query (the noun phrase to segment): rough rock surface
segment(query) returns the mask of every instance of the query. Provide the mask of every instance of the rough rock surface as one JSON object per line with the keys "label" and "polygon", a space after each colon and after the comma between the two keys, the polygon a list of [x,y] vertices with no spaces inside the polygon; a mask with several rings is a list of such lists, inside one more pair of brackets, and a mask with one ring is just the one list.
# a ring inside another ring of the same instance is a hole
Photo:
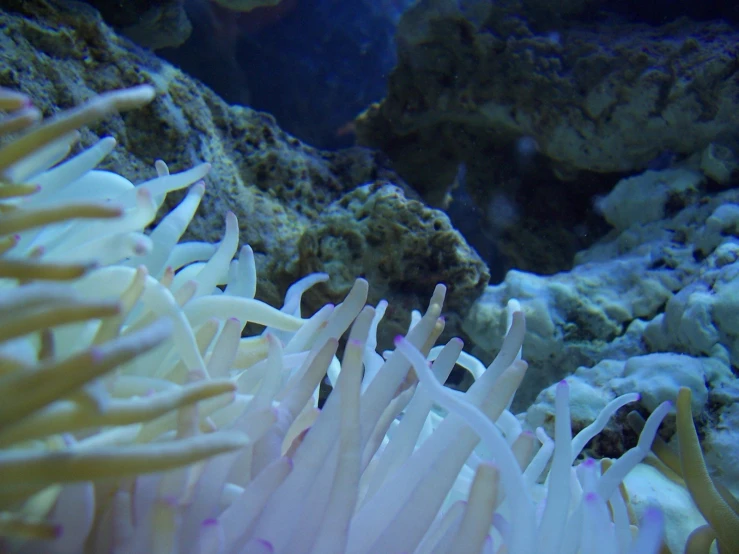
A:
{"label": "rough rock surface", "polygon": [[[525,356],[545,384],[553,383],[583,366],[590,367],[604,359],[625,360],[632,356],[658,352],[679,352],[696,356],[710,356],[735,365],[739,355],[739,325],[731,315],[737,286],[733,277],[739,273],[739,193],[736,189],[715,194],[709,193],[705,181],[697,180],[690,195],[682,197],[683,205],[673,203],[663,217],[643,219],[644,209],[637,204],[619,214],[618,227],[596,245],[578,254],[573,271],[545,277],[511,270],[501,285],[489,286],[470,312],[464,327],[481,352],[496,352],[505,323],[505,305],[510,298],[519,298],[527,314],[527,334]],[[640,178],[663,182],[667,188],[679,188],[670,179],[678,183],[695,172],[687,169],[645,173]],[[653,187],[654,198],[644,199],[644,203],[652,206],[663,193],[659,187]],[[620,184],[611,194],[615,198],[622,193]],[[633,178],[622,181],[627,187]],[[604,204],[613,202],[606,196]]]}
{"label": "rough rock surface", "polygon": [[[642,400],[621,412],[594,448],[598,455],[615,455],[633,445],[634,434],[624,426],[624,415],[633,408],[649,414],[663,400],[673,400],[680,386],[688,386],[693,392],[693,409],[698,426],[705,435],[702,446],[714,474],[728,483],[738,483],[735,421],[739,396],[739,189],[715,193],[693,166],[625,178],[603,202],[605,207],[622,205],[618,213],[607,212],[617,228],[595,245],[577,255],[574,270],[549,277],[510,271],[502,284],[490,287],[473,307],[462,326],[477,345],[477,355],[487,361],[501,344],[496,340],[505,328],[505,305],[510,298],[518,298],[527,317],[527,333],[522,353],[530,365],[528,377],[519,391],[513,408],[528,409],[526,420],[531,427],[542,425],[551,432],[554,413],[554,383],[565,378],[571,386],[573,427],[576,431],[589,424],[601,408],[618,394],[639,391]],[[653,185],[639,188],[642,193],[651,190],[652,195],[635,204],[617,200],[640,179]],[[645,205],[658,208],[645,217]]]}
{"label": "rough rock surface", "polygon": [[[684,19],[658,27],[614,22],[577,24],[558,34],[536,33],[519,13],[516,1],[486,2],[474,0],[460,7],[452,0],[421,0],[402,17],[398,30],[398,66],[393,70],[386,99],[366,111],[356,122],[361,143],[380,148],[391,156],[399,172],[426,197],[440,199],[451,184],[459,162],[482,167],[492,151],[523,137],[531,138],[564,179],[572,177],[574,171],[625,172],[643,169],[665,150],[687,155],[701,150],[732,124],[736,125],[739,112],[739,32],[727,25],[715,22],[694,23]],[[490,187],[489,177],[469,175],[470,179]]]}
{"label": "rough rock surface", "polygon": [[375,299],[394,298],[378,331],[380,343],[390,345],[395,336],[407,330],[406,312],[426,303],[438,282],[448,284],[448,300],[444,305],[447,329],[460,329],[459,317],[477,298],[488,277],[475,258],[469,257],[469,249],[443,212],[429,208],[416,199],[408,198],[401,188],[390,183],[377,182],[356,189],[330,205],[302,235],[298,246],[300,265],[298,273],[306,274],[318,271],[328,271],[332,276],[331,281],[308,293],[308,297],[327,294],[332,298],[342,298],[348,291],[357,275],[364,275],[373,286]]}
{"label": "rough rock surface", "polygon": [[488,361],[501,345],[506,323],[505,307],[509,299],[514,298],[520,301],[527,318],[527,334],[524,344],[524,357],[530,365],[529,378],[524,381],[516,396],[516,409],[525,409],[542,388],[558,381],[582,366],[590,367],[604,359],[622,360],[649,352],[642,340],[646,322],[661,313],[672,294],[685,285],[673,271],[654,262],[655,253],[647,252],[640,255],[626,255],[619,259],[578,266],[570,272],[545,277],[511,270],[500,285],[489,287],[470,311],[463,327],[475,343],[481,358]]}
{"label": "rough rock surface", "polygon": [[[449,265],[438,265],[434,279],[453,284],[449,302],[463,313],[488,282],[487,268],[450,226],[428,224],[445,218],[442,213],[425,208],[396,175],[384,167],[375,153],[360,147],[330,154],[310,147],[282,131],[271,116],[243,107],[227,105],[208,88],[112,32],[89,5],[58,0],[10,0],[4,3],[0,18],[4,31],[0,36],[0,85],[27,92],[47,116],[62,108],[76,105],[98,92],[147,82],[156,86],[159,96],[149,107],[108,119],[83,132],[79,143],[84,147],[104,135],[113,135],[120,144],[103,165],[138,183],[154,176],[154,160],[165,160],[175,172],[207,160],[212,166],[204,199],[188,237],[211,241],[221,240],[225,211],[234,211],[240,222],[242,243],[249,243],[255,250],[259,275],[258,298],[278,306],[288,286],[309,270],[338,275],[337,268],[342,268],[338,287],[313,296],[306,307],[309,311],[324,303],[340,301],[346,279],[364,274],[372,276],[372,302],[383,296],[394,305],[396,293],[403,298],[394,319],[408,321],[408,310],[422,308],[427,300],[413,305],[404,286],[415,272],[421,255],[402,256],[397,242],[388,241],[375,245],[372,254],[394,260],[386,273],[376,272],[377,260],[367,256],[358,261],[351,248],[336,252],[327,260],[299,245],[304,234],[328,236],[323,211],[329,209],[333,229],[356,227],[362,241],[367,241],[366,229],[354,222],[355,212],[330,207],[356,202],[356,188],[369,183],[393,183],[406,192],[395,199],[392,208],[372,217],[390,227],[401,217],[407,230],[420,233],[416,240],[424,244],[435,244],[454,251],[433,254]],[[362,192],[368,204],[383,187],[376,185]],[[468,270],[475,274],[475,279],[460,279]],[[167,203],[174,204],[180,196],[173,193]],[[355,275],[349,276],[344,267],[356,269]]]}

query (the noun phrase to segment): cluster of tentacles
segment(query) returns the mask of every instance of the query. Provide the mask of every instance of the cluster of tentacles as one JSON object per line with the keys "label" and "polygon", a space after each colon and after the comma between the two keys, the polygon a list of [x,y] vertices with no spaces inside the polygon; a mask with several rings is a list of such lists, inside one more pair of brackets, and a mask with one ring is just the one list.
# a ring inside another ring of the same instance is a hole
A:
{"label": "cluster of tentacles", "polygon": [[[525,323],[517,302],[509,303],[509,330],[500,353],[488,367],[465,352],[459,339],[434,347],[443,329],[444,285],[435,288],[425,314],[415,314],[405,337],[398,337],[393,352],[376,352],[376,334],[388,303],[367,306],[368,283],[360,278],[340,306],[327,305],[307,319],[301,315],[301,294],[327,275],[310,275],[290,287],[280,310],[255,300],[256,270],[252,249],[240,246],[237,218],[227,213],[225,234],[219,245],[179,241],[203,197],[207,164],[173,176],[160,161],[155,179],[136,186],[118,175],[93,169],[116,143],[108,137],[64,162],[79,127],[109,113],[142,106],[154,98],[154,89],[145,86],[101,95],[44,123],[25,96],[2,90],[0,108],[11,112],[0,124],[0,133],[26,132],[0,149],[0,549],[13,552],[292,553],[574,553],[654,554],[661,548],[663,519],[659,510],[646,510],[637,533],[622,480],[649,453],[659,425],[671,405],[661,404],[643,425],[638,445],[609,463],[575,462],[588,441],[603,429],[612,413],[638,398],[634,393],[614,399],[595,422],[572,437],[567,382],[557,386],[555,437],[525,432],[507,407],[527,369],[521,355]],[[711,527],[696,534],[696,544],[717,540],[724,554],[736,544],[736,513],[729,500],[705,491],[707,476],[690,414],[689,393],[681,392],[678,404],[681,464],[661,454],[665,464],[680,472]],[[475,384],[464,395],[441,386],[456,363],[475,375]],[[146,234],[168,192],[191,186],[183,201]],[[326,377],[335,388],[320,411],[317,406],[318,385]],[[267,327],[259,336],[242,336],[248,321]],[[336,356],[342,336],[347,338],[341,360]]]}

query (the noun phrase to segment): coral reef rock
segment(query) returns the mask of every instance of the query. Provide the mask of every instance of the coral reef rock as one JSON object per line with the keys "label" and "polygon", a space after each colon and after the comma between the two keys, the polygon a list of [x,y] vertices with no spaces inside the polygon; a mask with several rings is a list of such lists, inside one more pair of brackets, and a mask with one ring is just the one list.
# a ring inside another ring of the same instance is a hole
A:
{"label": "coral reef rock", "polygon": [[666,151],[687,155],[700,151],[730,126],[736,126],[739,109],[739,32],[721,22],[693,22],[684,18],[658,27],[611,20],[573,24],[560,33],[538,31],[522,17],[516,1],[491,2],[474,0],[459,7],[457,2],[442,0],[422,0],[404,14],[398,28],[398,64],[390,77],[387,97],[357,118],[359,141],[387,152],[404,178],[425,195],[440,197],[439,190],[448,190],[459,162],[474,168],[477,158],[485,159],[495,150],[523,137],[532,140],[562,178],[570,179],[580,170],[608,173],[642,170]]}
{"label": "coral reef rock", "polygon": [[[395,295],[403,297],[392,319],[409,324],[409,310],[422,308],[422,303],[409,302],[405,285],[412,276],[409,262],[417,263],[423,251],[434,257],[423,267],[435,266],[433,280],[450,283],[449,303],[463,315],[488,282],[488,268],[449,225],[444,215],[413,201],[415,209],[406,210],[411,201],[394,202],[392,208],[373,214],[372,221],[392,229],[399,217],[406,233],[421,233],[421,238],[403,235],[403,242],[436,245],[441,251],[427,246],[404,261],[397,242],[389,240],[373,245],[373,254],[393,261],[383,276],[378,275],[376,261],[348,249],[332,252],[331,263],[319,263],[313,250],[300,245],[326,232],[325,209],[334,228],[355,228],[363,243],[369,242],[371,229],[354,221],[355,211],[334,208],[356,202],[359,186],[391,182],[409,198],[418,198],[397,175],[382,165],[379,156],[361,146],[333,153],[311,148],[280,129],[272,116],[241,106],[229,106],[207,87],[113,32],[90,5],[52,0],[13,0],[3,3],[0,20],[6,32],[0,35],[1,66],[0,85],[26,92],[47,115],[79,103],[99,92],[147,82],[157,87],[157,99],[143,110],[108,119],[81,132],[80,147],[90,146],[99,136],[113,135],[120,144],[102,165],[139,182],[155,177],[154,162],[159,159],[167,160],[173,173],[205,161],[212,164],[202,204],[185,238],[218,243],[223,235],[225,213],[233,211],[241,224],[241,242],[252,245],[261,277],[257,297],[273,305],[279,305],[288,286],[304,275],[305,267],[327,272],[342,283],[348,266],[358,275],[374,274],[371,303],[382,297],[393,303]],[[344,286],[337,283],[338,295],[314,299],[305,306],[309,311],[343,297]],[[183,196],[173,193],[165,205],[171,209]],[[453,322],[460,318],[450,318],[448,330],[454,333]],[[471,279],[459,278],[470,270],[475,277]],[[431,290],[418,292],[424,299]]]}
{"label": "coral reef rock", "polygon": [[[651,171],[622,181],[601,203],[615,228],[604,239],[576,256],[574,270],[547,277],[516,271],[509,272],[501,285],[489,286],[470,311],[462,326],[477,346],[476,356],[487,360],[502,344],[489,338],[506,329],[505,305],[511,297],[519,300],[526,315],[527,333],[523,354],[536,378],[518,391],[513,409],[523,410],[529,405],[527,421],[532,428],[541,425],[551,429],[555,383],[566,378],[573,393],[573,426],[579,429],[610,400],[627,391],[641,393],[640,407],[646,414],[664,399],[674,398],[681,385],[693,391],[693,411],[705,435],[704,446],[711,471],[729,484],[737,483],[735,422],[739,397],[739,318],[739,191],[735,189],[715,193],[707,186],[705,177],[688,168]],[[616,428],[606,432],[602,443],[592,445],[599,455],[618,455],[627,445],[622,423],[617,417]],[[623,200],[621,209],[611,214],[609,206],[616,206],[639,181],[653,183],[638,190],[652,190],[653,197],[641,201],[656,208],[651,214]],[[669,210],[662,203],[670,195]]]}

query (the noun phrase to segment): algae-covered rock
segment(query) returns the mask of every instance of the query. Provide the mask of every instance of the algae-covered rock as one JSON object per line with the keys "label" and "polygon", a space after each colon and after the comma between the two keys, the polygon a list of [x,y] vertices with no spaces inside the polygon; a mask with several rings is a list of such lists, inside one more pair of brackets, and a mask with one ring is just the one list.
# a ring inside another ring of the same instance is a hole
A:
{"label": "algae-covered rock", "polygon": [[[739,72],[736,61],[739,32],[722,22],[693,22],[684,18],[658,27],[615,20],[572,23],[561,33],[545,32],[530,25],[516,1],[493,2],[474,0],[460,4],[450,0],[421,0],[402,16],[398,29],[398,65],[390,76],[388,94],[382,102],[369,108],[356,122],[360,142],[382,149],[390,156],[405,179],[429,197],[450,186],[459,162],[483,169],[492,152],[526,136],[564,179],[581,170],[604,173],[640,171],[665,151],[688,155],[698,152],[737,121],[739,110]],[[479,181],[491,185],[482,174]]]}
{"label": "algae-covered rock", "polygon": [[[58,0],[10,0],[2,3],[0,45],[0,85],[26,92],[47,115],[78,104],[97,93],[142,83],[154,84],[158,98],[147,108],[106,120],[82,132],[79,146],[87,146],[103,135],[113,135],[120,144],[103,164],[137,183],[155,177],[154,161],[165,160],[173,172],[207,161],[213,166],[206,180],[206,194],[185,238],[218,242],[223,234],[225,213],[232,210],[240,221],[241,241],[254,247],[260,279],[258,297],[278,306],[288,286],[302,276],[308,267],[320,268],[311,260],[300,259],[307,252],[298,248],[304,233],[315,235],[314,226],[323,226],[323,213],[360,186],[380,180],[390,182],[414,196],[400,178],[382,164],[378,155],[362,147],[331,153],[312,148],[281,130],[272,116],[241,106],[230,106],[202,84],[112,31],[90,5]],[[390,225],[401,216],[413,233],[423,229],[422,240],[448,248],[459,248],[465,241],[449,227],[436,229],[425,226],[426,218],[445,218],[416,201],[418,211],[404,211],[403,204],[374,216]],[[372,272],[380,258],[398,256],[397,244],[385,242],[373,250],[377,257],[365,257],[357,264],[356,253],[348,251],[328,270],[334,276],[348,277],[344,264],[355,272],[352,278]],[[482,280],[477,290],[485,286],[487,270],[479,258],[466,259],[456,251],[448,253],[430,249],[450,264],[439,267],[434,279],[451,284],[472,266]],[[406,274],[390,274],[381,286],[382,296],[393,302],[395,294],[405,295]],[[332,213],[334,224],[351,228],[355,212]],[[463,313],[474,298],[465,294],[457,296],[456,308]],[[396,316],[407,323],[410,309],[421,308],[422,304],[407,303]],[[403,271],[404,263],[390,265],[391,271]],[[172,194],[167,206],[176,203],[182,195]]]}
{"label": "algae-covered rock", "polygon": [[[459,330],[459,316],[482,292],[490,277],[486,267],[453,227],[444,213],[430,208],[413,197],[408,197],[399,186],[380,181],[357,188],[329,206],[302,235],[299,244],[299,273],[326,272],[332,275],[331,281],[306,296],[317,305],[329,301],[336,302],[345,296],[359,273],[372,284],[369,302],[375,304],[382,299],[393,298],[393,311],[387,313],[380,331],[382,344],[390,345],[394,336],[406,330],[406,310],[422,304],[438,283],[442,282],[449,286],[445,303],[448,330]],[[402,310],[396,311],[395,306],[403,306]]]}

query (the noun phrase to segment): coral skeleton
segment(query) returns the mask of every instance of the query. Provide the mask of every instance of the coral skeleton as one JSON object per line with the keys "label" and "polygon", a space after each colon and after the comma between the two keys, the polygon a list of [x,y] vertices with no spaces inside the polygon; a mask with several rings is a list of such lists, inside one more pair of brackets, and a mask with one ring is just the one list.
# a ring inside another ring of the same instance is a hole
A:
{"label": "coral skeleton", "polygon": [[[179,241],[203,197],[207,164],[173,175],[158,161],[156,179],[135,186],[121,176],[93,169],[116,143],[108,137],[63,163],[79,127],[112,112],[138,107],[154,99],[154,89],[144,86],[103,95],[32,129],[0,151],[0,551],[37,553],[202,553],[369,554],[373,553],[656,554],[662,549],[663,517],[659,509],[647,510],[636,532],[622,480],[649,453],[658,428],[671,406],[664,402],[646,420],[637,445],[612,463],[576,462],[588,440],[600,432],[617,409],[639,398],[631,393],[612,401],[594,423],[572,437],[567,383],[557,386],[555,437],[525,432],[507,408],[528,368],[521,355],[526,321],[516,301],[509,304],[509,329],[500,352],[489,366],[465,352],[459,339],[435,347],[445,323],[441,316],[446,287],[437,285],[423,314],[415,313],[407,334],[396,339],[394,351],[376,352],[376,330],[388,303],[367,306],[368,283],[359,278],[341,305],[327,305],[306,319],[300,311],[302,293],[327,275],[309,275],[289,289],[281,310],[254,299],[257,283],[253,251],[238,247],[238,222],[227,213],[224,238],[217,245]],[[23,95],[3,90],[0,107],[10,111],[0,130],[13,133],[37,124],[40,115]],[[441,386],[457,363],[476,377],[464,395]],[[182,202],[146,233],[167,193],[190,186]],[[318,386],[325,377],[334,389],[319,410]],[[248,321],[266,327],[258,336],[242,336]],[[346,335],[341,361],[336,351]]]}

